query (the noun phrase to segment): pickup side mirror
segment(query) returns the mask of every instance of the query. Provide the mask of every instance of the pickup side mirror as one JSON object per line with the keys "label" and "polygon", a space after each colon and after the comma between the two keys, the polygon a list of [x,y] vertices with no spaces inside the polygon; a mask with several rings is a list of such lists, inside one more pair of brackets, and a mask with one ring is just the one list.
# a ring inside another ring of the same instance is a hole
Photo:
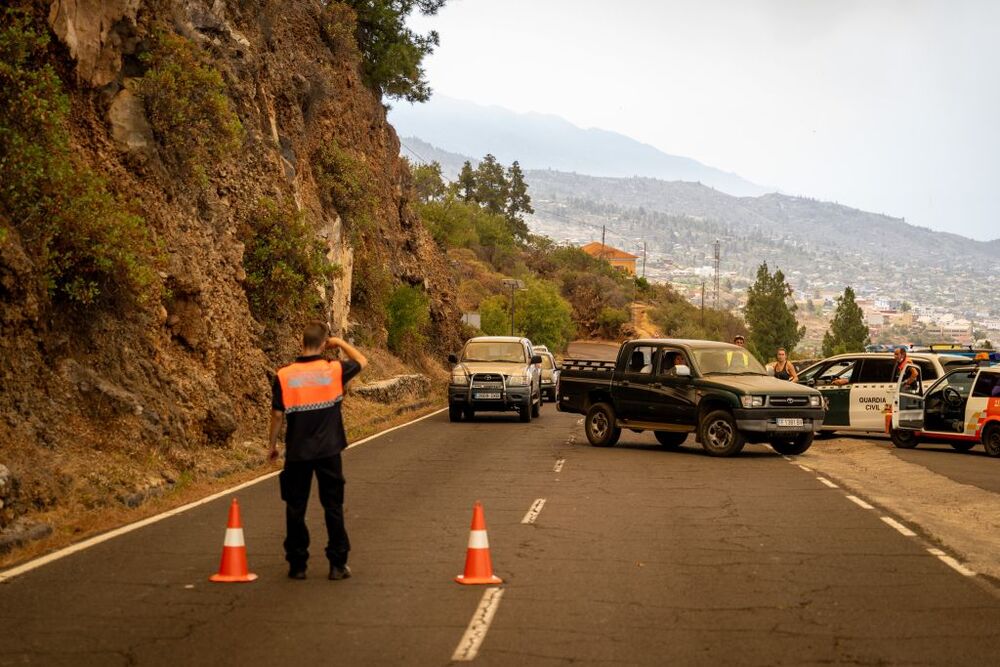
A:
{"label": "pickup side mirror", "polygon": [[674,367],[675,369],[675,373],[677,377],[691,377],[691,370],[689,366],[683,364],[679,364]]}
{"label": "pickup side mirror", "polygon": [[456,355],[454,354],[450,354],[449,353],[448,358],[449,363],[453,364],[457,364],[458,363],[458,359]]}
{"label": "pickup side mirror", "polygon": [[533,355],[531,358],[530,363],[533,364],[541,364],[542,362],[542,357],[539,355]]}

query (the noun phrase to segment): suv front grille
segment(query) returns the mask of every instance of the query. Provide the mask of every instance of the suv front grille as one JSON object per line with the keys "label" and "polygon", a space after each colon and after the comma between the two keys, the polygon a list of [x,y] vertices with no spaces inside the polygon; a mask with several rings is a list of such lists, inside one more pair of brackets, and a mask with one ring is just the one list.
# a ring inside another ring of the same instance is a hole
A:
{"label": "suv front grille", "polygon": [[768,401],[768,405],[771,407],[800,407],[809,405],[809,396],[769,396]]}
{"label": "suv front grille", "polygon": [[482,373],[473,375],[471,385],[473,389],[495,389],[502,390],[504,387],[504,380],[502,375],[493,373]]}

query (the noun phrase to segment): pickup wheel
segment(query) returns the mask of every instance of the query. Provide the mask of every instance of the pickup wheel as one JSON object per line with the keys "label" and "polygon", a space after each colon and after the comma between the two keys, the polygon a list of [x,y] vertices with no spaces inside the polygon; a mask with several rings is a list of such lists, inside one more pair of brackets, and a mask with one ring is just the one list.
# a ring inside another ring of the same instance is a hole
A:
{"label": "pickup wheel", "polygon": [[711,456],[727,457],[737,455],[743,448],[745,444],[745,437],[738,431],[734,418],[727,410],[714,410],[706,415],[701,422],[701,441],[703,449]]}
{"label": "pickup wheel", "polygon": [[687,438],[688,433],[684,432],[660,431],[655,431],[654,435],[663,449],[675,449],[681,446]]}
{"label": "pickup wheel", "polygon": [[449,420],[452,422],[457,422],[461,421],[462,417],[462,410],[461,406],[455,405],[449,405]]}
{"label": "pickup wheel", "polygon": [[520,421],[523,423],[527,423],[531,421],[532,413],[533,409],[529,398],[529,402],[520,405],[518,410],[519,414]]}
{"label": "pickup wheel", "polygon": [[585,419],[585,432],[591,445],[599,447],[610,447],[617,443],[621,434],[621,429],[615,426],[616,419],[612,406],[606,403],[596,403],[589,409]]}
{"label": "pickup wheel", "polygon": [[984,428],[982,438],[983,446],[988,456],[995,457],[1000,457],[1000,424],[994,422],[989,424]]}
{"label": "pickup wheel", "polygon": [[918,439],[913,431],[890,429],[890,438],[894,446],[903,449],[911,449],[916,447],[919,443]]}
{"label": "pickup wheel", "polygon": [[785,439],[773,440],[770,444],[773,449],[779,454],[788,456],[801,454],[808,450],[812,443],[814,438],[814,433],[800,433],[792,439]]}
{"label": "pickup wheel", "polygon": [[954,450],[961,452],[966,452],[970,450],[977,443],[966,441],[953,441],[949,443]]}
{"label": "pickup wheel", "polygon": [[463,412],[463,416],[466,421],[472,421],[475,416],[475,409],[471,407],[466,407]]}

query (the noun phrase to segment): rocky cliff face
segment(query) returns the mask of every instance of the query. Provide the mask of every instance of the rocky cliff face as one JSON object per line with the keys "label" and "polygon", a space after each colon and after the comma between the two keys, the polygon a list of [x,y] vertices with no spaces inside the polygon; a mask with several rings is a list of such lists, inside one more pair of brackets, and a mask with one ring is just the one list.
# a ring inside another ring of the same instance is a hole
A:
{"label": "rocky cliff face", "polygon": [[[399,142],[378,96],[362,84],[356,50],[338,48],[323,36],[326,5],[317,1],[226,0],[54,0],[34,8],[54,37],[51,49],[71,100],[73,148],[123,196],[135,199],[163,249],[163,298],[125,313],[100,308],[69,313],[43,306],[24,285],[32,268],[15,235],[0,246],[0,468],[9,469],[0,488],[0,529],[62,503],[89,508],[227,460],[254,461],[262,450],[271,369],[295,355],[297,326],[308,314],[291,311],[266,324],[253,318],[244,287],[245,225],[261,198],[294,202],[342,272],[321,293],[324,312],[337,332],[364,331],[363,345],[384,342],[384,322],[377,317],[351,311],[352,278],[359,275],[385,274],[392,284],[423,285],[431,297],[432,339],[445,350],[457,343],[458,319],[446,261],[407,205],[408,171],[399,159]],[[156,31],[168,31],[191,41],[221,74],[228,98],[243,127],[242,144],[232,159],[209,165],[201,180],[181,178],[169,166],[137,90],[144,66],[140,54]],[[314,156],[331,141],[350,153],[372,177],[365,187],[374,225],[348,234],[340,211],[320,194]]]}

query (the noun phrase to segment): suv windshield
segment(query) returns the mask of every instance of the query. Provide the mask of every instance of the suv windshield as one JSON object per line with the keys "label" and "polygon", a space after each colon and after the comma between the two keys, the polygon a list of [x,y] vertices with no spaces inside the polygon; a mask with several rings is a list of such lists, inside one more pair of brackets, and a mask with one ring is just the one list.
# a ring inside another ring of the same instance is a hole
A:
{"label": "suv windshield", "polygon": [[524,363],[528,361],[525,357],[524,348],[520,343],[505,341],[470,341],[466,346],[462,358],[462,362],[501,362]]}
{"label": "suv windshield", "polygon": [[547,370],[555,368],[553,362],[551,355],[547,354],[540,354],[542,361],[541,368]]}
{"label": "suv windshield", "polygon": [[713,373],[738,375],[743,374],[767,375],[764,367],[748,351],[741,349],[727,349],[711,348],[692,351],[698,369],[703,373],[708,374]]}

